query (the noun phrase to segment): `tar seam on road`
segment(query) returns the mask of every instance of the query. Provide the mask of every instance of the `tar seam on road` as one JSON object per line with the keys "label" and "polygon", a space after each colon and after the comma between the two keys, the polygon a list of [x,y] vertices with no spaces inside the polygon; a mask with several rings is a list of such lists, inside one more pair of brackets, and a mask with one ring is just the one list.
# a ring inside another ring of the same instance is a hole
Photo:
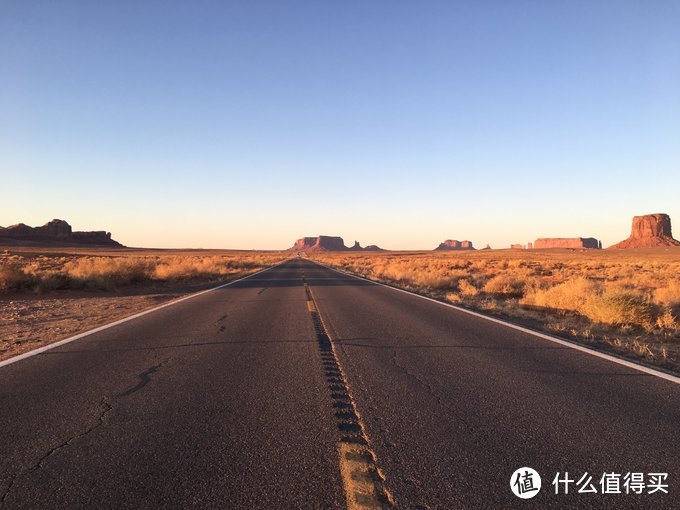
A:
{"label": "tar seam on road", "polygon": [[536,331],[499,319],[415,293],[353,274],[342,270],[337,269],[319,262],[309,260],[312,262],[340,274],[364,281],[379,286],[384,287],[435,303],[503,326],[523,332],[542,339],[550,341],[617,364],[622,365],[640,372],[660,378],[676,384],[680,384],[680,377],[673,375],[669,373],[632,362],[612,354],[607,354],[573,342]]}
{"label": "tar seam on road", "polygon": [[122,393],[118,396],[123,397],[128,396],[144,388],[151,380],[151,374],[155,373],[159,369],[170,360],[166,360],[162,362],[149,368],[143,372],[138,375],[140,380],[138,384]]}
{"label": "tar seam on road", "polygon": [[378,467],[376,456],[371,449],[365,429],[350,393],[348,382],[337,358],[333,344],[321,317],[308,284],[302,275],[307,299],[307,305],[311,315],[318,342],[326,377],[331,394],[339,431],[343,434],[338,444],[339,464],[348,510],[371,509],[389,509],[395,506],[390,494],[385,487],[385,479]]}
{"label": "tar seam on road", "polygon": [[202,295],[234,284],[279,266],[291,259],[288,259],[279,263],[235,280],[201,291],[176,299],[158,306],[104,325],[67,338],[10,358],[0,362],[0,368],[66,344],[91,335],[156,311]]}

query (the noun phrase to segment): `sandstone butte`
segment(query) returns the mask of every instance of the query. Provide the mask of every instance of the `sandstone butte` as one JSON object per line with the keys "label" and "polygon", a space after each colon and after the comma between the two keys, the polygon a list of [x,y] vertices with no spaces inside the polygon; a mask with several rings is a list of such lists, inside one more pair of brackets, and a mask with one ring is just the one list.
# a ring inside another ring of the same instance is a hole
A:
{"label": "sandstone butte", "polygon": [[601,242],[596,239],[591,237],[587,238],[578,237],[576,238],[538,238],[533,244],[534,249],[564,248],[573,249],[599,249],[602,247]]}
{"label": "sandstone butte", "polygon": [[434,250],[474,250],[472,242],[467,240],[462,241],[454,240],[449,239],[439,244],[439,246]]}
{"label": "sandstone butte", "polygon": [[671,222],[669,215],[661,213],[638,216],[633,217],[631,235],[626,239],[610,247],[610,249],[646,248],[668,246],[680,246],[680,241],[674,239],[672,235]]}
{"label": "sandstone butte", "polygon": [[22,223],[4,228],[0,226],[0,243],[13,244],[56,245],[86,244],[91,245],[101,245],[113,247],[122,247],[122,245],[111,238],[111,233],[104,231],[73,231],[71,226],[64,220],[55,219],[42,226],[36,227],[31,227]]}
{"label": "sandstone butte", "polygon": [[336,251],[377,251],[382,249],[375,245],[369,245],[363,249],[357,240],[352,247],[345,246],[344,241],[340,236],[327,236],[321,235],[316,237],[304,237],[296,241],[290,251],[303,252]]}

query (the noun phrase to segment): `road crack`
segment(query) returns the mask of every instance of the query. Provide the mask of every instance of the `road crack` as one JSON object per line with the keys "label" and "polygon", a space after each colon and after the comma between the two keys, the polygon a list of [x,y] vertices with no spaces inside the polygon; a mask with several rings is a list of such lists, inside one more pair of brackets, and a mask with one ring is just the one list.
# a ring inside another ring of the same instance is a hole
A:
{"label": "road crack", "polygon": [[16,474],[10,481],[6,489],[0,498],[0,504],[4,504],[7,497],[10,493],[15,484],[18,479],[30,474],[44,467],[46,460],[51,457],[64,448],[71,445],[75,441],[88,435],[103,425],[104,425],[106,416],[114,409],[105,397],[99,402],[103,408],[95,423],[84,431],[73,436],[47,451],[38,461],[28,468]]}

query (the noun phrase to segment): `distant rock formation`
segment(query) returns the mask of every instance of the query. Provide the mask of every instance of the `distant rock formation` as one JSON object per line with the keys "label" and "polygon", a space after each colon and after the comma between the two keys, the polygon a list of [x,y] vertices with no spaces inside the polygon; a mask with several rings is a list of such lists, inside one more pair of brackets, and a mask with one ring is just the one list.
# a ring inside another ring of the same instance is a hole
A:
{"label": "distant rock formation", "polygon": [[104,231],[72,231],[72,227],[64,220],[55,219],[39,227],[31,227],[22,223],[4,228],[0,226],[0,244],[7,244],[66,245],[75,244],[104,245],[114,247],[122,247],[122,245],[111,238],[111,233]]}
{"label": "distant rock formation", "polygon": [[518,249],[522,250],[526,249],[526,246],[522,244],[511,244],[510,248],[513,249]]}
{"label": "distant rock formation", "polygon": [[434,250],[474,250],[473,243],[467,240],[462,241],[454,240],[449,239],[439,244],[439,246]]}
{"label": "distant rock formation", "polygon": [[670,216],[662,213],[639,216],[633,218],[631,233],[630,237],[610,247],[616,249],[643,248],[665,246],[680,246],[680,241],[674,239],[672,235]]}
{"label": "distant rock formation", "polygon": [[594,238],[586,238],[578,237],[576,238],[538,238],[533,244],[533,249],[565,248],[570,249],[601,249],[601,242]]}
{"label": "distant rock formation", "polygon": [[342,238],[338,236],[327,236],[321,235],[317,237],[304,237],[296,241],[290,251],[303,252],[307,253],[311,252],[330,251],[378,251],[382,249],[375,245],[370,245],[365,248],[361,247],[357,240],[352,247],[346,247]]}
{"label": "distant rock formation", "polygon": [[483,248],[481,249],[484,250],[490,250],[492,249],[490,245],[488,244]]}

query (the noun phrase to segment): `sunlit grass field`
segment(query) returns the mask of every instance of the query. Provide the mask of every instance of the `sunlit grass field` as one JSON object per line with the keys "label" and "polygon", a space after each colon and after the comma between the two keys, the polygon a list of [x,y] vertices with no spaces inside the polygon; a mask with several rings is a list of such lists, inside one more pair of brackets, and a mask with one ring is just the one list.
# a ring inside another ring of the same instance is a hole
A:
{"label": "sunlit grass field", "polygon": [[5,293],[28,290],[38,292],[68,289],[95,290],[111,290],[146,284],[165,284],[201,281],[207,282],[224,280],[234,276],[258,270],[287,258],[285,254],[277,252],[258,252],[215,250],[111,250],[81,249],[61,250],[46,248],[12,248],[0,252],[0,291]]}
{"label": "sunlit grass field", "polygon": [[[502,317],[606,350],[676,370],[680,369],[680,249],[649,249],[624,251],[594,250],[489,250],[454,252],[328,252],[309,254],[310,258],[349,272],[416,292],[467,308]],[[152,250],[136,249],[114,250],[76,248],[72,249],[14,247],[0,252],[0,293],[7,298],[20,293],[46,294],[55,291],[113,291],[144,287],[182,286],[225,281],[263,268],[291,257],[292,253],[219,250]]]}
{"label": "sunlit grass field", "polygon": [[311,254],[310,258],[352,273],[420,293],[464,307],[503,317],[620,354],[675,369],[680,368],[680,325],[677,318],[680,313],[680,249],[648,249],[644,250],[591,250],[581,251],[559,250],[487,250],[459,252],[427,252],[321,253]]}

